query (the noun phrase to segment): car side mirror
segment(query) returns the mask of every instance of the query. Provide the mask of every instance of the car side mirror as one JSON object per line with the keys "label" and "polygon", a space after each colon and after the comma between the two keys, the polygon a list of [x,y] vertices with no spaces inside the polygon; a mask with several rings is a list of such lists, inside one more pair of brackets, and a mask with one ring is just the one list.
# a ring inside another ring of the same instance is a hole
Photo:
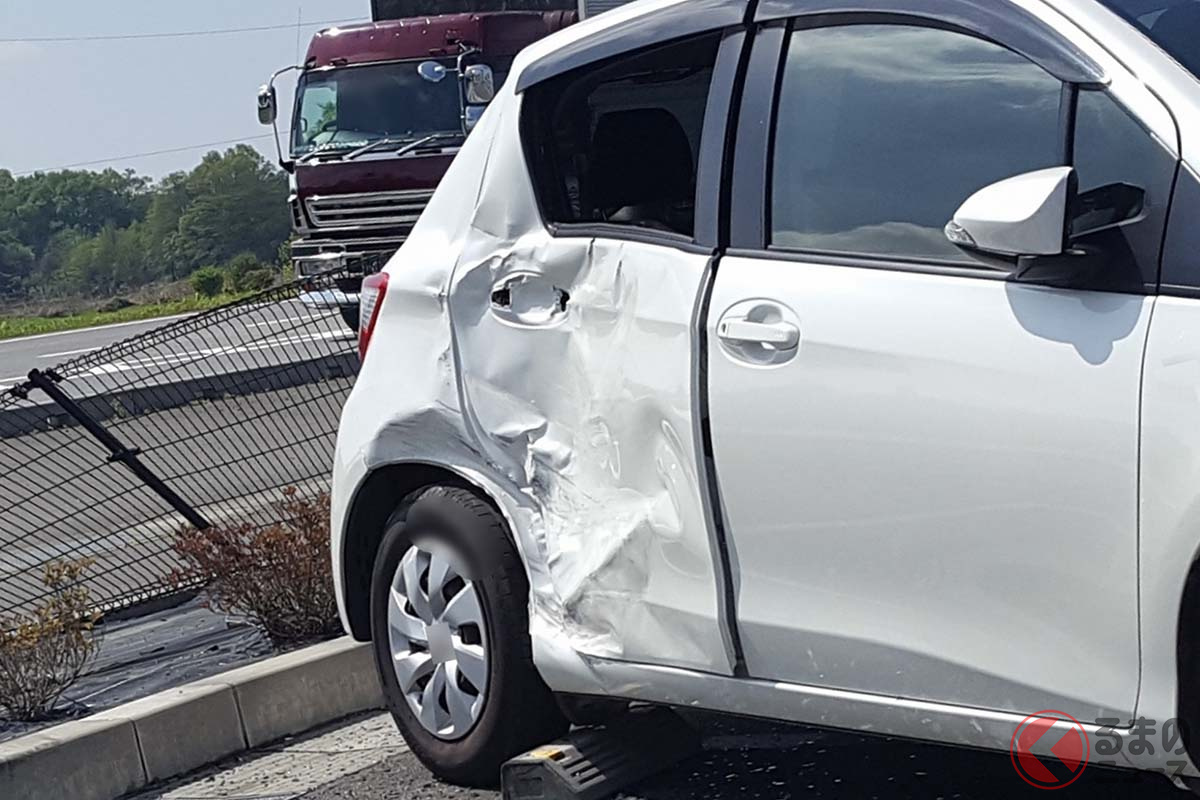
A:
{"label": "car side mirror", "polygon": [[277,120],[277,101],[275,88],[270,85],[265,85],[260,88],[257,98],[257,104],[258,118],[261,124],[266,125],[271,125]]}
{"label": "car side mirror", "polygon": [[1061,256],[1067,249],[1070,207],[1078,188],[1073,167],[1054,167],[1020,175],[997,182],[978,191],[964,202],[945,229],[946,237],[956,245],[984,253],[1010,257]]}
{"label": "car side mirror", "polygon": [[491,102],[495,96],[495,86],[493,69],[485,64],[473,64],[463,69],[463,78],[465,85],[466,104],[471,105],[485,105]]}

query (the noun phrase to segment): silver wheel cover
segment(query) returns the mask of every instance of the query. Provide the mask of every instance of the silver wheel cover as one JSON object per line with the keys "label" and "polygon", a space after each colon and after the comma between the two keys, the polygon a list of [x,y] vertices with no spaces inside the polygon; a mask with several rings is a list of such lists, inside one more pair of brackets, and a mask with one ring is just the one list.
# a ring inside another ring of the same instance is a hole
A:
{"label": "silver wheel cover", "polygon": [[439,544],[416,544],[404,554],[392,580],[388,609],[389,641],[395,675],[411,710],[426,730],[444,741],[462,738],[473,728],[484,708],[489,672],[489,654],[486,629],[478,593],[471,581],[467,580],[455,556]]}

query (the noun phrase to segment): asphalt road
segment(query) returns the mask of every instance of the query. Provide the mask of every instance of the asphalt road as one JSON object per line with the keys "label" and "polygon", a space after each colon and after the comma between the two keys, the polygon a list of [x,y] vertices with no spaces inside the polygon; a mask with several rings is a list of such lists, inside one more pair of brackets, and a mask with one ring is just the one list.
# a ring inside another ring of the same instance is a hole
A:
{"label": "asphalt road", "polygon": [[[715,717],[704,719],[705,751],[618,795],[626,800],[786,800],[790,798],[834,798],[891,800],[901,798],[979,800],[1046,799],[1047,792],[1025,785],[1015,772],[1008,754],[983,752],[807,728]],[[460,789],[435,781],[410,752],[402,752],[360,771],[344,776],[304,795],[304,800],[437,800],[468,798],[498,800],[499,792]],[[1058,798],[1138,798],[1142,800],[1181,800],[1188,797],[1163,777],[1088,767],[1076,783],[1049,795]]]}
{"label": "asphalt road", "polygon": [[0,389],[22,382],[32,369],[45,368],[122,340],[154,329],[190,315],[180,315],[150,320],[118,324],[4,340],[0,341]]}
{"label": "asphalt road", "polygon": [[[56,367],[64,379],[58,387],[122,446],[135,450],[146,467],[210,522],[264,525],[278,521],[282,487],[297,486],[312,494],[327,486],[337,422],[357,361],[355,337],[335,310],[310,308],[291,298],[236,306],[191,319],[163,319],[0,341],[0,386],[21,382],[31,369]],[[126,468],[110,460],[111,451],[39,388],[22,397],[4,397],[0,410],[0,613],[25,608],[43,592],[41,564],[57,558],[95,558],[88,577],[93,601],[102,604],[158,590],[177,561],[172,544],[185,519]],[[169,330],[112,347],[167,325]]]}
{"label": "asphalt road", "polygon": [[[201,375],[233,371],[249,365],[260,366],[301,360],[336,349],[354,349],[354,335],[345,327],[336,311],[311,309],[294,300],[240,308],[216,322],[193,331],[185,331],[168,341],[156,342],[132,352],[119,354],[88,366],[76,380],[82,385],[93,385],[98,392],[118,382],[170,382]],[[192,315],[142,321],[0,341],[0,391],[23,381],[31,370],[53,367]]]}

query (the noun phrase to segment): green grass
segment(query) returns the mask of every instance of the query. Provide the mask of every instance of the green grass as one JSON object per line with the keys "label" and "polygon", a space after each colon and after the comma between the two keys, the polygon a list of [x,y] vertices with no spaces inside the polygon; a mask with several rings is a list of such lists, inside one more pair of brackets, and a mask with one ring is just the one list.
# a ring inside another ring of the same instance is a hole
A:
{"label": "green grass", "polygon": [[110,324],[146,320],[209,309],[233,301],[237,295],[220,295],[212,298],[195,297],[174,301],[131,306],[120,310],[108,312],[93,311],[56,317],[36,316],[0,316],[0,340],[32,335],[57,332]]}

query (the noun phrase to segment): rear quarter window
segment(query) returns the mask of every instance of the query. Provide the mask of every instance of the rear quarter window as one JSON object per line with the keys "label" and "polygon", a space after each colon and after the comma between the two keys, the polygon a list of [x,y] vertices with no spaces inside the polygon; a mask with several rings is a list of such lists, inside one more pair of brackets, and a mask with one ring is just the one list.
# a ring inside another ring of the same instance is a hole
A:
{"label": "rear quarter window", "polygon": [[542,215],[551,225],[600,224],[640,228],[690,236],[694,233],[696,180],[704,118],[719,44],[716,34],[671,43],[585,67],[530,88],[523,105],[522,136]]}

